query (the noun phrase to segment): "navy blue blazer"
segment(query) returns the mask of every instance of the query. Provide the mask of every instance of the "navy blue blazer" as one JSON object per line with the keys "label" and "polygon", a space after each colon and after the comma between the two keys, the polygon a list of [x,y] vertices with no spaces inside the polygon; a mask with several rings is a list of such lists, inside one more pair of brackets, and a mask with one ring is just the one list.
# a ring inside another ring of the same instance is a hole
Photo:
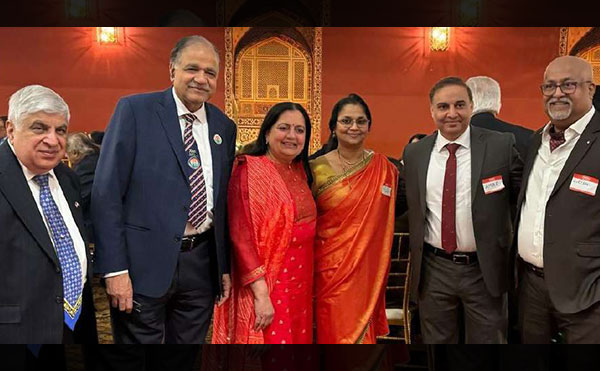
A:
{"label": "navy blue blazer", "polygon": [[[91,212],[95,231],[96,245],[95,272],[102,274],[129,269],[134,292],[151,297],[160,297],[166,293],[172,281],[187,220],[191,197],[190,186],[187,173],[187,161],[175,102],[170,88],[164,91],[128,96],[119,100],[105,134],[93,186]],[[210,254],[216,261],[211,262],[215,268],[212,273],[214,281],[221,284],[220,275],[229,272],[229,245],[227,221],[227,189],[235,152],[236,125],[214,105],[205,103],[208,122],[213,168],[213,230],[215,243]]]}

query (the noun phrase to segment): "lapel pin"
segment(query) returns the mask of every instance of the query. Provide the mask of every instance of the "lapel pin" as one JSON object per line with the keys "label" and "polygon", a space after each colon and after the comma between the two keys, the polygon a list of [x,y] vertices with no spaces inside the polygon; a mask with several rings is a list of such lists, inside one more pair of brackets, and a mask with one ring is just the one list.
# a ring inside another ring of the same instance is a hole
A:
{"label": "lapel pin", "polygon": [[589,139],[586,144],[588,144],[589,146],[590,142]]}
{"label": "lapel pin", "polygon": [[74,206],[77,208],[79,208],[80,204],[76,201],[75,200]]}
{"label": "lapel pin", "polygon": [[215,134],[213,138],[214,142],[218,145],[220,145],[222,143],[222,139],[220,135],[219,134]]}

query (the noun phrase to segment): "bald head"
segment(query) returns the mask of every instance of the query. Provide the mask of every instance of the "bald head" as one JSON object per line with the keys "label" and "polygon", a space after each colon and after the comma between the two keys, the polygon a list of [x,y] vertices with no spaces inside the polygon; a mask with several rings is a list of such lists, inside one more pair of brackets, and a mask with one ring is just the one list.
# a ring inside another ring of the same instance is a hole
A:
{"label": "bald head", "polygon": [[590,110],[592,106],[592,101],[595,90],[595,86],[593,83],[593,70],[591,64],[583,59],[572,56],[563,56],[555,59],[547,66],[544,75],[544,81],[542,85],[542,90],[544,93],[544,100],[545,110],[552,123],[559,130],[564,130],[578,120]]}

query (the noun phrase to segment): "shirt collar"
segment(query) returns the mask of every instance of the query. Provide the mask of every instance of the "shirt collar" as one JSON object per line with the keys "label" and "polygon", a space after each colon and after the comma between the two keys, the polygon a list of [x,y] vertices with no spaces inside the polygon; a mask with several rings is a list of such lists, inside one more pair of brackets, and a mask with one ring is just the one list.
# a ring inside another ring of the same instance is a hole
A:
{"label": "shirt collar", "polygon": [[[570,133],[573,135],[581,135],[591,120],[591,119],[595,113],[595,109],[593,105],[589,111],[578,120],[574,123],[569,126],[565,131],[565,137]],[[543,129],[543,136],[549,136],[549,132],[551,125],[550,121]]]}
{"label": "shirt collar", "polygon": [[441,152],[445,146],[449,143],[456,143],[468,149],[470,148],[470,124],[465,131],[454,141],[450,141],[443,136],[439,130],[436,141],[435,148],[436,151]]}
{"label": "shirt collar", "polygon": [[[28,182],[32,180],[37,174],[32,173],[20,160],[16,155],[14,148],[10,140],[6,140],[11,150],[17,159],[19,164],[21,167],[24,175],[27,181]],[[53,169],[46,173],[49,174],[51,179],[52,178],[56,178]]]}
{"label": "shirt collar", "polygon": [[201,108],[194,112],[190,112],[187,108],[179,98],[176,93],[174,87],[172,89],[172,94],[176,104],[177,113],[178,117],[180,117],[185,114],[190,113],[194,114],[200,123],[207,123],[206,112],[205,108],[206,104],[202,104]]}

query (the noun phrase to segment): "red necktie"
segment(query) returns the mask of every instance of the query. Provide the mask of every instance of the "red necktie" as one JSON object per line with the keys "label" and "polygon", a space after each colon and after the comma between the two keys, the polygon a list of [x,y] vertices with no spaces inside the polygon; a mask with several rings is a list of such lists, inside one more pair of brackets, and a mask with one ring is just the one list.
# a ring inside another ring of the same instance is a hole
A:
{"label": "red necktie", "polygon": [[460,145],[455,143],[450,143],[445,146],[449,153],[449,156],[446,163],[443,192],[442,205],[442,222],[441,220],[442,247],[446,252],[451,253],[455,251],[457,247],[456,232],[456,179],[457,163],[455,154]]}
{"label": "red necktie", "polygon": [[564,135],[564,131],[560,131],[560,132],[555,131],[553,125],[549,131],[550,139],[549,143],[550,145],[550,151],[552,152],[566,141]]}

